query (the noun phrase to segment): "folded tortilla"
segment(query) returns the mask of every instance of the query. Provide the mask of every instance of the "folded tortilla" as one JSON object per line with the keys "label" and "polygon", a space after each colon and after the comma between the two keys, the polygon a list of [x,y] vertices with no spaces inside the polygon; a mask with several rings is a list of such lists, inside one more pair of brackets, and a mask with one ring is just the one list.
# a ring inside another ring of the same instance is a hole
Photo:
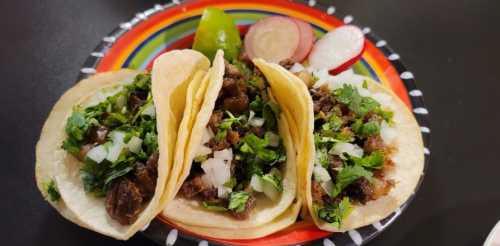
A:
{"label": "folded tortilla", "polygon": [[[163,215],[179,226],[191,230],[195,233],[205,236],[230,239],[247,239],[261,237],[282,229],[294,223],[298,215],[302,200],[296,196],[297,187],[296,152],[291,134],[290,119],[283,112],[280,116],[278,123],[279,133],[283,140],[286,151],[287,160],[282,169],[283,177],[283,191],[277,202],[265,198],[260,194],[256,196],[257,206],[250,212],[249,219],[239,220],[225,213],[220,213],[208,210],[202,206],[201,202],[184,198],[177,194],[190,172],[197,148],[201,144],[203,132],[215,107],[216,100],[222,87],[224,72],[224,65],[223,52],[218,51],[214,60],[212,68],[202,80],[197,94],[193,92],[194,97],[191,109],[186,109],[183,122],[187,128],[192,123],[192,130],[179,129],[179,136],[176,151],[177,156],[174,162],[174,167],[182,167],[176,183],[170,183],[167,189],[173,200],[169,202],[163,211]],[[273,85],[271,83],[269,94],[273,95],[281,88],[279,84],[286,84],[288,81],[282,80]],[[188,110],[191,114],[185,114]]]}
{"label": "folded tortilla", "polygon": [[[314,211],[311,190],[311,179],[313,171],[315,154],[314,139],[314,115],[312,99],[307,88],[299,78],[279,65],[273,64],[267,64],[268,69],[260,68],[269,81],[288,80],[287,87],[274,94],[276,98],[291,98],[296,94],[303,95],[289,104],[296,104],[296,107],[304,107],[291,114],[299,117],[296,127],[298,136],[297,143],[300,149],[297,162],[298,170],[299,195],[305,201],[304,205],[307,209],[309,214],[320,229],[335,232],[342,232],[371,224],[385,218],[406,202],[413,193],[423,172],[424,162],[423,142],[419,126],[412,114],[398,96],[378,83],[366,77],[369,91],[373,93],[382,93],[388,95],[392,98],[390,107],[394,114],[393,118],[396,135],[394,142],[396,151],[390,157],[395,164],[393,169],[384,176],[395,181],[395,185],[388,194],[363,205],[355,205],[351,213],[342,223],[341,227],[337,228],[318,218]],[[264,60],[257,63],[265,64]],[[306,210],[303,216],[307,216]]]}
{"label": "folded tortilla", "polygon": [[[190,50],[175,50],[164,54],[158,58],[155,63],[156,67],[153,71],[151,89],[156,110],[156,120],[159,150],[158,175],[154,195],[136,219],[131,225],[122,225],[113,219],[107,214],[103,198],[99,198],[85,192],[80,177],[80,169],[83,164],[60,147],[66,136],[65,129],[66,119],[71,115],[74,105],[88,105],[98,92],[132,82],[138,72],[130,70],[121,70],[113,72],[101,73],[79,82],[62,96],[54,106],[45,123],[36,147],[36,176],[37,184],[43,196],[62,216],[76,224],[86,228],[117,239],[126,240],[150,222],[167,202],[164,192],[172,167],[172,158],[178,130],[186,102],[185,98],[188,85],[196,74],[207,70],[209,66],[209,60],[198,52]],[[61,198],[55,202],[50,201],[44,186],[50,180],[55,181]]]}

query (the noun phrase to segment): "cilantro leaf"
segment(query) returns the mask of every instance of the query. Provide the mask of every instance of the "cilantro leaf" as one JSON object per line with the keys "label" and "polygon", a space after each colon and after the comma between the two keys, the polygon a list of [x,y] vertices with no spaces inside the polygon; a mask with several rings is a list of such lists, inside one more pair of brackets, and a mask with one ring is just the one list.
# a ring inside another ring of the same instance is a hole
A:
{"label": "cilantro leaf", "polygon": [[341,200],[341,202],[336,205],[324,207],[319,209],[317,213],[319,218],[329,223],[333,226],[337,228],[340,228],[344,219],[349,215],[352,210],[352,207],[350,203],[349,198],[345,197]]}
{"label": "cilantro leaf", "polygon": [[262,180],[270,184],[278,191],[282,192],[283,190],[282,178],[281,174],[279,170],[275,168],[272,168],[270,172],[262,176]]}
{"label": "cilantro leaf", "polygon": [[222,206],[215,203],[212,203],[204,201],[202,203],[203,207],[211,211],[220,212],[224,212],[228,210],[228,209]]}
{"label": "cilantro leaf", "polygon": [[334,93],[338,101],[342,103],[347,105],[349,109],[356,113],[357,116],[363,116],[367,113],[375,109],[381,105],[373,99],[369,97],[364,97],[360,95],[358,91],[354,86],[350,85],[343,85],[343,87],[335,90]]}
{"label": "cilantro leaf", "polygon": [[228,209],[233,211],[237,213],[243,212],[245,210],[246,204],[250,197],[250,193],[242,191],[237,191],[239,192],[231,192],[229,196],[229,204]]}
{"label": "cilantro leaf", "polygon": [[361,132],[361,135],[366,136],[378,135],[380,132],[380,126],[378,122],[373,121],[369,121],[363,125]]}
{"label": "cilantro leaf", "polygon": [[49,182],[45,183],[44,187],[47,193],[49,200],[53,202],[56,202],[60,200],[60,194],[54,180],[52,178]]}
{"label": "cilantro leaf", "polygon": [[89,128],[90,128],[90,125],[82,112],[78,111],[74,111],[70,117],[67,120],[65,131],[70,138],[72,138],[77,141],[82,141],[85,137]]}
{"label": "cilantro leaf", "polygon": [[374,151],[369,155],[362,158],[357,157],[353,156],[350,156],[350,159],[357,165],[373,169],[379,169],[383,166],[384,158],[384,154],[380,151]]}
{"label": "cilantro leaf", "polygon": [[370,171],[365,170],[362,166],[356,165],[352,166],[345,166],[338,174],[336,178],[335,186],[333,188],[331,196],[335,197],[340,194],[342,190],[355,181],[359,178],[364,177],[371,180],[372,174]]}
{"label": "cilantro leaf", "polygon": [[237,183],[237,181],[235,177],[231,177],[227,182],[223,184],[225,186],[223,187],[231,188],[231,189],[235,187]]}
{"label": "cilantro leaf", "polygon": [[322,125],[322,130],[326,131],[330,131],[330,130],[334,131],[338,131],[343,124],[343,119],[335,114],[332,114],[328,119],[326,123]]}
{"label": "cilantro leaf", "polygon": [[328,150],[325,148],[318,148],[320,149],[316,149],[315,163],[320,165],[326,168],[327,167],[329,166],[329,161]]}
{"label": "cilantro leaf", "polygon": [[222,139],[226,138],[227,132],[227,130],[231,129],[232,125],[235,124],[241,124],[242,118],[243,120],[243,115],[238,117],[235,117],[231,112],[227,111],[226,110],[226,114],[230,117],[225,119],[219,124],[218,129],[218,131],[215,137],[216,140],[219,141],[224,140]]}

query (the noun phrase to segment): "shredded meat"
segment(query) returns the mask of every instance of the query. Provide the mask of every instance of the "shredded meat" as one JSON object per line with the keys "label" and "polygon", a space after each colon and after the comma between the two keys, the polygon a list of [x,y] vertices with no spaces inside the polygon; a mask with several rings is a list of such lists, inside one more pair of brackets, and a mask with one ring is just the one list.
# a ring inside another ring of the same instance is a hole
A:
{"label": "shredded meat", "polygon": [[321,186],[320,183],[314,180],[313,180],[311,184],[311,189],[313,201],[321,204],[322,200],[323,202],[322,197],[326,194],[324,190]]}
{"label": "shredded meat", "polygon": [[347,186],[344,192],[345,192],[347,196],[356,201],[362,204],[367,204],[365,203],[372,199],[373,189],[372,185],[371,184],[366,178],[362,177],[361,177],[354,182]]}
{"label": "shredded meat", "polygon": [[235,218],[239,220],[243,220],[248,219],[252,209],[255,207],[256,203],[256,200],[251,194],[245,205],[245,207],[243,211],[241,212],[237,212],[231,211],[231,215]]}
{"label": "shredded meat", "polygon": [[131,93],[128,99],[128,105],[129,109],[133,112],[135,111],[144,104],[146,99],[147,99],[147,94],[139,92],[140,91],[136,91],[132,93]]}
{"label": "shredded meat", "polygon": [[384,150],[385,146],[383,141],[379,134],[374,136],[369,136],[365,141],[363,147],[364,151],[368,153],[371,153],[378,150]]}
{"label": "shredded meat", "polygon": [[148,200],[152,198],[154,194],[156,186],[157,173],[158,151],[150,156],[146,164],[139,162],[136,163],[133,175],[133,179],[140,191],[144,200]]}
{"label": "shredded meat", "polygon": [[108,191],[106,195],[105,204],[106,210],[110,217],[116,220],[123,225],[128,225],[133,223],[137,218],[139,214],[142,210],[142,206],[143,200],[140,190],[132,181],[127,178],[121,178],[113,183],[111,188]]}
{"label": "shredded meat", "polygon": [[262,127],[253,127],[249,130],[257,136],[259,137],[263,137],[265,134],[265,129]]}
{"label": "shredded meat", "polygon": [[82,146],[81,146],[80,150],[77,156],[77,159],[81,160],[79,161],[84,161],[85,158],[87,154],[90,150],[91,149],[92,149],[94,145],[92,144],[86,144]]}
{"label": "shredded meat", "polygon": [[242,77],[242,73],[240,71],[237,66],[231,64],[226,61],[225,62],[225,73],[227,77],[234,78],[238,78]]}
{"label": "shredded meat", "polygon": [[222,111],[214,111],[211,116],[209,120],[208,125],[215,134],[218,130],[218,127],[221,121],[222,121],[223,113]]}
{"label": "shredded meat", "polygon": [[102,144],[106,142],[106,138],[109,131],[109,130],[110,129],[105,126],[99,126],[97,127],[92,127],[89,134],[89,138],[91,143],[93,143]]}
{"label": "shredded meat", "polygon": [[315,114],[321,112],[327,113],[333,108],[334,104],[330,91],[326,85],[324,85],[317,89],[311,89],[310,91],[312,96],[313,102],[313,109]]}
{"label": "shredded meat", "polygon": [[217,188],[213,187],[209,187],[211,188],[206,188],[199,193],[199,196],[200,194],[202,200],[205,201],[214,202],[219,200],[218,197],[218,195]]}
{"label": "shredded meat", "polygon": [[245,94],[240,94],[240,95],[232,97],[225,98],[223,101],[223,108],[235,114],[239,114],[244,112],[248,109],[249,103],[249,99],[247,95]]}
{"label": "shredded meat", "polygon": [[395,184],[394,180],[378,180],[376,179],[374,183],[373,190],[373,194],[372,192],[371,199],[373,200],[377,199],[388,194]]}
{"label": "shredded meat", "polygon": [[202,191],[206,189],[206,188],[202,180],[201,175],[197,176],[196,176],[189,180],[185,181],[181,187],[180,192],[185,198],[192,198],[194,197]]}
{"label": "shredded meat", "polygon": [[239,139],[239,135],[238,131],[234,131],[230,129],[227,132],[226,140],[231,144],[234,145],[238,144],[240,137]]}
{"label": "shredded meat", "polygon": [[214,151],[219,151],[230,147],[231,145],[227,140],[227,138],[223,139],[219,141],[218,142],[215,138],[211,138],[208,143],[205,144]]}
{"label": "shredded meat", "polygon": [[280,61],[279,64],[280,65],[288,70],[294,65],[294,62],[290,59],[287,59]]}

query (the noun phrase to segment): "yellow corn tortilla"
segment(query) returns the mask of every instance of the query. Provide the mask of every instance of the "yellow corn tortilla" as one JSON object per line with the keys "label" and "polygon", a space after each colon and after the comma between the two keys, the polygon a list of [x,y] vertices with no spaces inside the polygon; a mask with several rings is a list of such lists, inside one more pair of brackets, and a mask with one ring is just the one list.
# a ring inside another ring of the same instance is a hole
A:
{"label": "yellow corn tortilla", "polygon": [[187,86],[198,70],[205,71],[209,68],[209,61],[200,53],[190,50],[175,50],[164,54],[157,59],[153,68],[152,83],[152,92],[156,110],[159,151],[158,172],[157,184],[155,194],[133,224],[125,226],[110,218],[105,209],[104,198],[98,198],[85,192],[79,173],[82,163],[62,149],[61,145],[66,136],[64,131],[66,120],[70,115],[74,106],[79,105],[85,106],[93,103],[96,94],[101,91],[111,89],[132,82],[138,72],[127,70],[98,74],[82,81],[66,92],[55,105],[44,125],[36,150],[36,174],[37,184],[44,197],[48,196],[44,188],[44,183],[54,180],[61,196],[60,200],[56,202],[50,202],[65,218],[81,226],[97,232],[117,239],[126,240],[152,220],[161,209],[167,201],[164,194],[167,179],[171,174],[173,149],[177,138],[177,132],[185,105]]}
{"label": "yellow corn tortilla", "polygon": [[[163,215],[173,222],[184,228],[193,228],[193,232],[201,235],[222,238],[238,238],[245,239],[261,237],[282,229],[294,223],[298,214],[302,201],[296,198],[296,153],[290,132],[290,127],[284,114],[282,112],[278,123],[280,135],[283,139],[287,155],[287,161],[282,169],[284,190],[279,200],[275,201],[265,198],[263,194],[257,194],[257,206],[252,210],[248,219],[244,220],[238,220],[228,214],[211,211],[204,208],[199,201],[187,199],[177,196],[163,209]],[[201,143],[202,134],[214,109],[218,94],[222,87],[224,71],[223,51],[218,51],[206,79],[206,91],[203,97],[203,102],[200,106],[190,134],[183,137],[189,138],[183,159],[176,160],[176,164],[182,163],[182,170],[175,188],[176,194],[189,174],[196,150]],[[182,146],[176,146],[176,153],[184,150],[177,148]],[[271,88],[270,94],[274,93],[275,88]],[[201,101],[198,101],[192,105],[196,105]]]}

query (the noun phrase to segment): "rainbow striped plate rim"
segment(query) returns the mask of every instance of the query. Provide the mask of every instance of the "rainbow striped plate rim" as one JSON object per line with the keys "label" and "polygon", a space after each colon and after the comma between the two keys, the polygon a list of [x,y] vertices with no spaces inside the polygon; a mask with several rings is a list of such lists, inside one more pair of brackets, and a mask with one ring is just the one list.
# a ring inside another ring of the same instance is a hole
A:
{"label": "rainbow striped plate rim", "polygon": [[[361,58],[352,68],[356,73],[368,76],[390,88],[405,102],[419,123],[425,147],[425,173],[429,164],[430,150],[430,136],[429,113],[424,103],[422,90],[417,89],[413,73],[404,66],[399,55],[391,49],[386,41],[375,35],[371,29],[356,22],[352,15],[339,13],[335,6],[321,4],[314,0],[304,1],[266,0],[220,0],[214,1],[203,0],[199,1],[175,1],[162,5],[158,4],[151,8],[137,14],[129,20],[122,23],[106,36],[101,41],[87,59],[80,71],[78,80],[99,72],[115,70],[122,68],[149,69],[155,57],[169,50],[190,47],[203,9],[208,6],[214,6],[223,9],[233,17],[240,28],[244,29],[259,19],[271,15],[283,15],[296,17],[311,24],[317,37],[321,37],[326,32],[344,24],[356,25],[360,27],[368,40],[366,49]],[[164,218],[159,216],[143,229],[142,233],[160,245],[189,244],[202,246],[211,245],[297,245],[309,244],[330,246],[353,245],[363,245],[378,235],[397,219],[416,195],[414,194],[407,202],[386,218],[370,225],[343,233],[331,233],[319,230],[311,223],[299,222],[287,229],[262,238],[250,240],[224,240],[199,236],[195,232],[185,231],[177,228]],[[420,186],[425,175],[421,175],[416,191]]]}

